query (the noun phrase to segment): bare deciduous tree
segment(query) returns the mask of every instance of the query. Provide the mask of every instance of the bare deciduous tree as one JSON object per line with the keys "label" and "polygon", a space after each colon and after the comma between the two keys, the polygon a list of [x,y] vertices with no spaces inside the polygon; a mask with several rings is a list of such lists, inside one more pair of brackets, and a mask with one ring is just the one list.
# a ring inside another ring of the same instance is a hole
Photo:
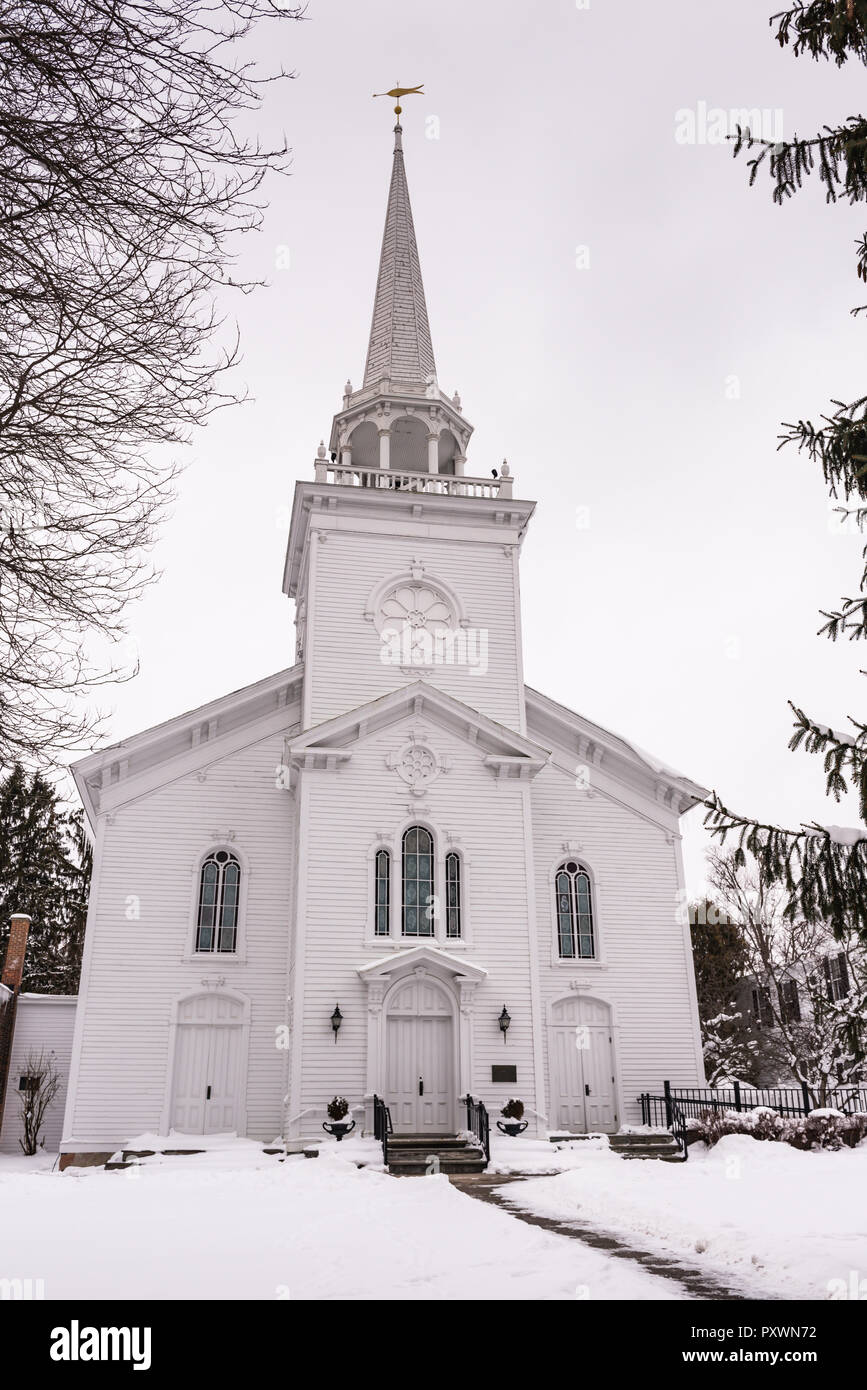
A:
{"label": "bare deciduous tree", "polygon": [[60,1079],[55,1064],[54,1053],[43,1049],[38,1054],[32,1051],[28,1054],[25,1065],[26,1087],[19,1092],[20,1108],[23,1133],[19,1143],[25,1155],[34,1156],[41,1145],[46,1113],[60,1086]]}
{"label": "bare deciduous tree", "polygon": [[[732,851],[710,851],[708,878],[715,899],[739,925],[745,946],[745,972],[761,993],[763,1023],[761,1038],[764,1061],[774,1067],[781,1082],[793,1077],[808,1086],[815,1105],[826,1106],[830,1089],[863,1079],[867,1057],[867,953],[854,924],[836,935],[829,924],[813,923],[788,915],[786,891],[767,876],[760,861],[750,861]],[[831,961],[839,973],[840,989],[832,987]]]}
{"label": "bare deciduous tree", "polygon": [[288,75],[281,70],[261,77],[244,52],[248,40],[262,20],[300,19],[301,10],[273,0],[137,0],[8,0],[0,13],[0,692],[0,763],[50,757],[81,744],[94,725],[75,697],[125,673],[122,662],[101,663],[86,655],[85,640],[93,634],[115,640],[122,635],[126,606],[152,577],[145,555],[171,496],[175,467],[159,459],[159,446],[174,446],[234,396],[223,386],[223,372],[236,361],[237,342],[218,348],[215,292],[222,287],[252,288],[231,279],[232,241],[260,222],[262,181],[268,169],[286,169],[287,147],[268,149],[239,135],[236,124],[259,105],[263,83]]}

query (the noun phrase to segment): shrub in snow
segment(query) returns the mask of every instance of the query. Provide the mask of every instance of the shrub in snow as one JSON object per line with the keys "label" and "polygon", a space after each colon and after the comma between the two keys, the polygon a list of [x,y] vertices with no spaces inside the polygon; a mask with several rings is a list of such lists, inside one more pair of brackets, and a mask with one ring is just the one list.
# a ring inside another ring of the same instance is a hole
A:
{"label": "shrub in snow", "polygon": [[524,1103],[519,1099],[508,1099],[501,1111],[502,1116],[507,1120],[511,1120],[515,1122],[520,1122],[524,1113]]}
{"label": "shrub in snow", "polygon": [[343,1121],[349,1113],[349,1106],[348,1101],[344,1098],[336,1095],[329,1103],[327,1107],[327,1112],[330,1120],[335,1123]]}
{"label": "shrub in snow", "polygon": [[867,1114],[845,1115],[838,1111],[826,1109],[813,1111],[810,1115],[797,1122],[789,1142],[799,1149],[819,1148],[837,1150],[844,1146],[855,1147],[867,1134]]}
{"label": "shrub in snow", "polygon": [[768,1107],[757,1107],[744,1113],[731,1110],[704,1110],[688,1127],[711,1148],[724,1136],[730,1134],[746,1134],[758,1140],[785,1142],[801,1150],[819,1149],[838,1150],[844,1146],[855,1147],[867,1134],[867,1114],[860,1112],[849,1116],[833,1109],[816,1110],[807,1116],[785,1117]]}

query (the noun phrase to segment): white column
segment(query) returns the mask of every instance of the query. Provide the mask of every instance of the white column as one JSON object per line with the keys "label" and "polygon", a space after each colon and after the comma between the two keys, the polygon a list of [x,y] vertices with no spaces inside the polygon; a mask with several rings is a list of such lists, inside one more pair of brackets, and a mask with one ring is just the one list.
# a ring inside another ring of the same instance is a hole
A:
{"label": "white column", "polygon": [[379,433],[379,465],[381,469],[389,469],[390,465],[390,430],[381,430]]}
{"label": "white column", "polygon": [[428,440],[428,472],[436,475],[439,471],[438,446],[438,437],[434,435],[429,435]]}

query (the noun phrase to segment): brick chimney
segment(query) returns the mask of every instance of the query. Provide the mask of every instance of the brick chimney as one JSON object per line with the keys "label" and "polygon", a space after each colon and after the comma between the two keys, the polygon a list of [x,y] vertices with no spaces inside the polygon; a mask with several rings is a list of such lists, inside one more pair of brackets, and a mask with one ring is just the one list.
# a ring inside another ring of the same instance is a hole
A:
{"label": "brick chimney", "polygon": [[23,974],[27,942],[31,918],[25,913],[14,913],[10,920],[10,933],[0,983],[5,988],[0,988],[0,1128],[2,1123],[9,1068],[11,1057],[18,1000]]}

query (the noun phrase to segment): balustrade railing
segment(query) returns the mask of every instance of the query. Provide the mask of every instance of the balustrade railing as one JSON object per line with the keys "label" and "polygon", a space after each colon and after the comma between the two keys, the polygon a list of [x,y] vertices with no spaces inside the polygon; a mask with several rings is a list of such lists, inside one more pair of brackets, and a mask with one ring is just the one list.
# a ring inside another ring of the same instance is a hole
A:
{"label": "balustrade railing", "polygon": [[491,499],[512,497],[513,480],[512,476],[483,478],[396,469],[366,468],[318,459],[314,464],[315,481],[337,485],[444,495]]}

